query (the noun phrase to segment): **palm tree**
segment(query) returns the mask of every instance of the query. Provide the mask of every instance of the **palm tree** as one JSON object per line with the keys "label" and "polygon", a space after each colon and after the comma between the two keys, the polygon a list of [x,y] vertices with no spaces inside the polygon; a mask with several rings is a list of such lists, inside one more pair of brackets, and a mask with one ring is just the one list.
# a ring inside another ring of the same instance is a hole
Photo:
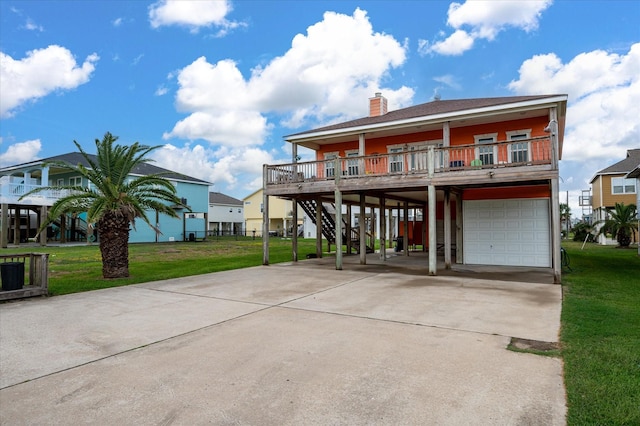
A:
{"label": "palm tree", "polygon": [[41,232],[61,215],[87,212],[87,223],[94,224],[100,233],[99,245],[101,253],[103,278],[121,278],[129,276],[128,248],[130,224],[135,230],[135,219],[140,218],[159,234],[160,230],[149,221],[146,211],[154,211],[166,214],[172,217],[179,217],[171,205],[182,205],[181,200],[177,197],[174,185],[160,174],[153,174],[137,177],[130,176],[136,167],[152,161],[146,157],[150,152],[158,148],[141,145],[136,142],[129,146],[114,145],[118,138],[107,131],[102,140],[96,139],[97,155],[92,159],[75,140],[74,143],[88,164],[88,168],[80,164],[74,165],[64,161],[53,161],[48,164],[80,175],[90,183],[89,187],[73,186],[40,187],[26,194],[22,198],[37,192],[48,190],[67,190],[69,194],[58,199],[51,208],[47,218],[37,232]]}
{"label": "palm tree", "polygon": [[610,234],[615,237],[620,246],[626,248],[630,245],[633,232],[638,230],[637,215],[637,207],[633,204],[626,205],[623,203],[616,203],[614,211],[608,210],[609,218],[596,222],[594,226],[602,225],[598,234]]}

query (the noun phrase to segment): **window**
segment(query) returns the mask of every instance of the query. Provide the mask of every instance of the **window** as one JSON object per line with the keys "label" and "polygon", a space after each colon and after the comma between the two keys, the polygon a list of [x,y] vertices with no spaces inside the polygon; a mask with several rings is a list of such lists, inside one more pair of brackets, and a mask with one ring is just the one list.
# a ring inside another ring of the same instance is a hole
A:
{"label": "window", "polygon": [[64,179],[58,179],[57,182],[57,186],[64,186]]}
{"label": "window", "polygon": [[359,160],[352,157],[358,157],[360,151],[356,150],[350,150],[345,152],[347,159],[347,174],[350,176],[357,176],[359,173]]}
{"label": "window", "polygon": [[479,145],[476,149],[476,158],[480,160],[483,165],[487,165],[496,164],[497,154],[495,145],[481,146],[483,145],[492,144],[496,142],[497,132],[492,134],[478,135],[474,135],[475,143]]}
{"label": "window", "polygon": [[620,177],[611,179],[612,185],[612,194],[636,194],[636,179],[624,178]]}
{"label": "window", "polygon": [[401,153],[397,155],[389,155],[389,172],[392,173],[403,172],[403,156],[402,154],[403,150],[403,146],[389,146],[387,151],[391,154],[397,153]]}
{"label": "window", "polygon": [[335,162],[333,161],[327,161],[330,160],[335,160],[338,156],[337,152],[333,152],[335,153],[325,153],[324,155],[325,163],[325,177],[329,178],[334,177],[335,177]]}
{"label": "window", "polygon": [[521,130],[507,132],[507,137],[509,141],[517,141],[522,140],[522,142],[509,143],[509,163],[525,163],[531,160],[529,153],[530,151],[530,142],[527,140],[530,139],[531,129]]}
{"label": "window", "polygon": [[69,178],[69,186],[82,186],[82,178],[79,176],[75,177],[73,177]]}

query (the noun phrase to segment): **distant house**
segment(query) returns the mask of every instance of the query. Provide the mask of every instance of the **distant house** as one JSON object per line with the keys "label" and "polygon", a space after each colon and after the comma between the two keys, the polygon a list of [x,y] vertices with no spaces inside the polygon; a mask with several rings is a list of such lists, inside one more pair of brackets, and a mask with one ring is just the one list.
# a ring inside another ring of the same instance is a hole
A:
{"label": "distant house", "polygon": [[[270,235],[275,236],[291,236],[294,231],[293,220],[293,204],[290,200],[274,197],[269,197],[269,223],[268,230]],[[246,234],[250,236],[255,232],[255,236],[262,236],[264,207],[263,202],[263,190],[261,189],[244,198],[244,217]],[[294,229],[303,224],[303,211],[299,207],[298,214],[298,222]]]}
{"label": "distant house", "polygon": [[[2,226],[0,239],[2,247],[7,247],[8,243],[18,244],[34,238],[41,222],[46,217],[48,209],[63,194],[62,190],[43,191],[19,201],[21,196],[36,188],[44,186],[64,186],[75,185],[87,187],[89,183],[80,176],[46,164],[51,161],[63,161],[73,164],[80,164],[90,167],[79,151],[65,154],[7,167],[0,169],[0,206],[2,218]],[[207,228],[206,218],[208,210],[208,182],[159,167],[149,163],[143,163],[133,171],[132,176],[142,176],[152,174],[161,174],[175,185],[178,197],[191,209],[185,209],[179,205],[173,206],[179,217],[173,218],[151,211],[147,212],[148,218],[157,225],[162,234],[158,234],[141,220],[137,220],[135,229],[131,230],[129,242],[142,242],[181,241],[205,236]],[[56,241],[62,243],[78,241],[91,241],[99,238],[99,231],[95,233],[92,224],[86,223],[86,213],[75,216],[62,216],[51,225],[40,236],[39,242],[44,245],[49,241]]]}
{"label": "distant house", "polygon": [[[592,190],[592,198],[593,220],[596,222],[607,218],[607,211],[615,208],[615,203],[633,204],[637,204],[638,188],[638,181],[636,177],[628,176],[640,165],[640,149],[632,149],[627,151],[626,158],[597,172],[590,182]],[[601,234],[598,241],[601,244],[618,244],[615,240]]]}
{"label": "distant house", "polygon": [[244,228],[244,212],[243,201],[218,192],[209,192],[208,227],[209,235],[239,235],[243,234]]}

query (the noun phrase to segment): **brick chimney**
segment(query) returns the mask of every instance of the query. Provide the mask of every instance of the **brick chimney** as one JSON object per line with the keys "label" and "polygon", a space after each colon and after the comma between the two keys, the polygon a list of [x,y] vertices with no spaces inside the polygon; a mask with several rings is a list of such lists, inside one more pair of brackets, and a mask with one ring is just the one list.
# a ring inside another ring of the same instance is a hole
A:
{"label": "brick chimney", "polygon": [[370,106],[370,110],[369,117],[379,116],[383,115],[387,113],[387,100],[380,92],[376,92],[374,97],[369,98]]}

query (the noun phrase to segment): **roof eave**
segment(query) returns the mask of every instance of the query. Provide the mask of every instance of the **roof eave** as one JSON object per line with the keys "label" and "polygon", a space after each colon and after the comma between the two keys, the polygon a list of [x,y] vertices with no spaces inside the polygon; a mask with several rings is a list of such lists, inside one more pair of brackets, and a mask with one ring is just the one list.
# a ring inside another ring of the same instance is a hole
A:
{"label": "roof eave", "polygon": [[514,112],[521,110],[529,110],[534,107],[537,109],[556,105],[560,105],[559,115],[564,116],[566,112],[567,95],[559,95],[557,96],[544,98],[471,109],[438,114],[426,116],[415,117],[407,119],[353,127],[285,136],[286,142],[297,143],[312,142],[318,139],[324,139],[343,136],[354,135],[369,131],[390,130],[405,127],[412,127],[418,125],[426,125],[449,121],[456,119],[466,119],[470,118],[494,115],[497,113]]}

